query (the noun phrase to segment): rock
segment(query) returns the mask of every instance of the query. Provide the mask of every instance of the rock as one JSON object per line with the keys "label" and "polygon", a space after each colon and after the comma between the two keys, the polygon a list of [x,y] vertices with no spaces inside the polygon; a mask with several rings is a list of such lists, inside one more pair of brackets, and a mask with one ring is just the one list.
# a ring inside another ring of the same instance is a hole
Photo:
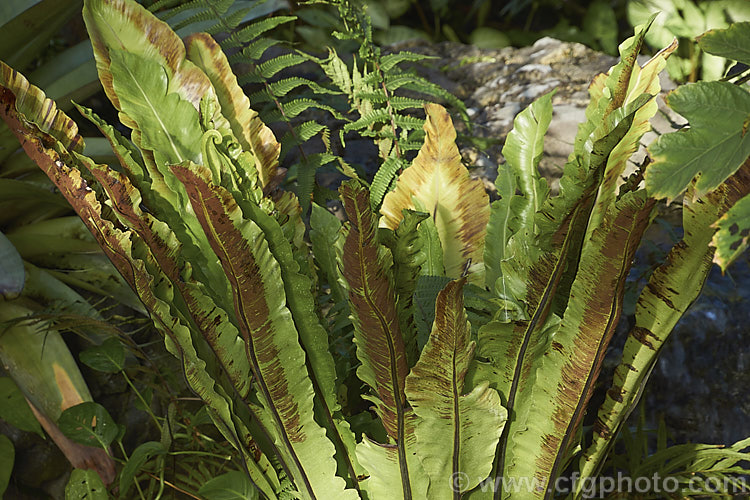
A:
{"label": "rock", "polygon": [[[592,50],[580,44],[560,41],[547,37],[539,40],[532,46],[519,49],[482,50],[475,47],[449,42],[430,44],[425,41],[411,41],[389,47],[391,51],[406,50],[436,57],[427,67],[415,65],[415,69],[421,74],[464,100],[473,128],[472,133],[478,137],[493,140],[494,144],[480,152],[474,146],[462,146],[462,156],[469,167],[478,166],[475,162],[481,157],[497,164],[504,162],[501,152],[507,133],[512,129],[514,117],[537,98],[550,91],[555,90],[553,99],[554,113],[545,141],[545,153],[540,165],[541,172],[549,179],[553,192],[556,192],[562,169],[570,154],[579,123],[585,121],[585,110],[589,101],[588,86],[595,75],[606,71],[617,62],[616,58]],[[654,131],[648,134],[641,143],[648,144],[659,134],[668,132],[685,121],[669,109],[660,97],[660,112],[655,119]],[[663,89],[670,90],[676,86],[664,75],[661,81]],[[633,159],[639,162],[646,156],[643,148]],[[458,129],[466,132],[457,118],[456,123]],[[493,182],[495,172],[489,172],[489,180]],[[642,57],[638,62],[645,63],[649,57]]]}

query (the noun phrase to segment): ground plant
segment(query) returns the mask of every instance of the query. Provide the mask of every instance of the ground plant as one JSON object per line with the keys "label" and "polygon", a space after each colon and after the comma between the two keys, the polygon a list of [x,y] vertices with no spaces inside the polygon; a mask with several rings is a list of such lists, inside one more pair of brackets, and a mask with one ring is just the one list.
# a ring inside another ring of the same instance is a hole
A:
{"label": "ground plant", "polygon": [[[651,144],[646,162],[627,168],[658,107],[659,75],[678,46],[674,40],[641,66],[637,60],[653,16],[619,46],[620,60],[608,73],[592,77],[589,103],[556,195],[537,171],[553,109],[551,92],[520,112],[506,141],[496,183],[499,199],[491,203],[483,186],[461,162],[452,117],[443,105],[419,100],[423,116],[403,117],[417,102],[394,98],[392,91],[408,84],[409,74],[389,74],[401,62],[420,57],[404,53],[380,56],[368,30],[349,29],[363,51],[349,63],[331,51],[327,60],[290,51],[256,67],[269,109],[289,110],[268,78],[297,58],[315,62],[330,76],[333,92],[347,100],[349,110],[303,100],[298,106],[319,108],[348,122],[339,139],[345,149],[347,131],[371,138],[377,147],[380,169],[371,181],[332,152],[324,124],[289,124],[293,135],[323,134],[327,155],[301,161],[297,170],[332,162],[346,178],[334,195],[344,205],[345,223],[316,201],[313,175],[297,194],[283,188],[278,158],[286,152],[243,90],[221,45],[205,32],[181,37],[165,22],[133,0],[85,0],[82,12],[104,91],[118,113],[118,127],[79,104],[76,110],[107,138],[118,163],[102,164],[86,155],[76,122],[12,67],[0,61],[0,114],[27,154],[57,187],[142,303],[211,422],[237,457],[237,470],[217,475],[192,495],[206,498],[415,499],[591,497],[609,487],[595,482],[674,325],[698,295],[713,263],[725,269],[746,250],[750,237],[750,98],[744,70],[720,82],[701,82],[679,87],[666,102],[690,125]],[[606,350],[622,312],[625,282],[640,242],[661,199],[682,201],[684,236],[653,273],[637,302],[635,319],[611,388],[600,406],[589,403]],[[672,480],[650,485],[647,492],[699,497],[724,478],[719,494],[743,492],[741,463],[750,459],[750,439],[725,448],[702,445],[659,449],[640,471]],[[174,444],[172,422],[154,417],[163,437],[135,448],[113,482],[90,468],[76,468],[67,485],[67,498],[107,498],[111,495],[161,496],[166,481],[138,475],[163,460]],[[110,451],[122,432],[101,406],[87,401],[63,411],[56,423],[69,440]],[[748,65],[749,23],[704,34],[699,42],[704,50]],[[125,360],[117,342],[106,341],[81,358],[101,371],[124,374]],[[230,43],[243,50],[252,45],[241,27]],[[347,23],[359,23],[346,2],[337,2]],[[592,432],[583,432],[585,413],[598,415]],[[432,88],[413,76],[418,91]],[[318,86],[310,80],[286,85]],[[222,469],[206,468],[204,479]]]}

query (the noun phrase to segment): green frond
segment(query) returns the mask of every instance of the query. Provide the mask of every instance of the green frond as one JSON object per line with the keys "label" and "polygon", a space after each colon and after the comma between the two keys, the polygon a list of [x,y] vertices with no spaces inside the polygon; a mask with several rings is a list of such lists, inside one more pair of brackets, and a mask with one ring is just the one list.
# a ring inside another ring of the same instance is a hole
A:
{"label": "green frond", "polygon": [[306,156],[304,160],[290,167],[290,170],[297,170],[297,195],[304,214],[308,212],[311,197],[315,183],[315,176],[317,169],[329,163],[336,161],[338,157],[329,153],[319,153]]}
{"label": "green frond", "polygon": [[[329,56],[326,60],[314,59],[315,62],[320,65],[326,74],[339,89],[347,95],[351,95],[352,91],[352,78],[346,64],[338,55],[334,49],[329,48]],[[356,69],[356,58],[354,64]]]}
{"label": "green frond", "polygon": [[427,100],[411,98],[399,96],[390,96],[390,98],[386,97],[385,93],[381,91],[377,91],[373,92],[369,91],[358,93],[355,94],[355,98],[374,103],[389,103],[393,109],[398,111],[406,109],[422,109]]}
{"label": "green frond", "polygon": [[262,38],[248,44],[240,53],[233,54],[229,59],[230,63],[236,63],[249,60],[256,61],[261,58],[267,49],[283,42],[282,41],[269,38]]}
{"label": "green frond", "polygon": [[380,60],[380,70],[387,73],[396,66],[401,63],[406,61],[415,62],[433,59],[437,59],[437,57],[414,53],[406,51],[396,53],[383,56]]}
{"label": "green frond", "polygon": [[425,123],[425,119],[404,115],[395,115],[394,120],[395,124],[400,127],[408,130],[415,129],[421,129]]}
{"label": "green frond", "polygon": [[422,109],[427,102],[426,100],[420,99],[411,98],[399,96],[393,96],[388,100],[393,110],[399,111],[407,109]]}
{"label": "green frond", "polygon": [[283,24],[296,20],[296,16],[275,16],[254,22],[232,34],[222,45],[225,49],[230,48],[238,47],[244,44],[255,40],[265,33]]}
{"label": "green frond", "polygon": [[[213,2],[210,0],[193,0],[188,2],[182,3],[178,0],[160,0],[148,8],[152,13],[165,8],[169,8],[169,10],[160,14],[160,18],[166,21],[182,13],[189,12],[195,9],[202,9],[199,13],[205,15],[201,20],[207,20],[214,19],[218,16],[223,15],[236,0],[220,0]],[[194,17],[195,15],[189,17]]]}
{"label": "green frond", "polygon": [[400,141],[399,146],[402,152],[402,153],[410,151],[416,151],[420,149],[424,141]]}
{"label": "green frond", "polygon": [[398,173],[406,167],[406,162],[402,159],[394,157],[388,157],[383,163],[376,173],[370,188],[371,204],[374,211],[378,208],[383,198],[390,188]]}
{"label": "green frond", "polygon": [[319,124],[313,120],[309,120],[295,127],[284,135],[281,140],[282,152],[288,152],[291,148],[306,142],[320,133],[328,130],[324,125]]}
{"label": "green frond", "polygon": [[[238,76],[238,85],[243,86],[250,84],[263,84],[267,81],[263,76],[257,73],[253,72],[248,72]],[[236,59],[234,60],[230,59],[230,63],[236,63],[241,61],[241,59]],[[251,100],[252,103],[256,101]],[[265,90],[260,92],[266,91]]]}
{"label": "green frond", "polygon": [[452,106],[465,113],[465,106],[462,101],[440,86],[420,76],[409,73],[401,73],[393,76],[389,76],[386,80],[386,88],[392,92],[399,89],[403,89],[415,91],[429,96],[442,98]]}
{"label": "green frond", "polygon": [[152,12],[156,12],[162,9],[170,8],[181,3],[181,0],[158,0],[147,9]]}
{"label": "green frond", "polygon": [[[306,98],[298,98],[282,104],[283,111],[285,118],[293,118],[310,108],[316,108],[330,112],[335,117],[340,117],[340,113],[332,107],[321,103],[312,99]],[[266,120],[269,121],[282,121],[281,112],[277,110],[278,116],[277,120]],[[273,111],[270,116],[277,117]]]}
{"label": "green frond", "polygon": [[225,17],[220,17],[216,23],[202,30],[213,36],[219,33],[225,33],[233,31],[247,16],[253,9],[251,7],[247,8],[241,9]]}
{"label": "green frond", "polygon": [[386,108],[380,108],[371,111],[363,115],[356,121],[346,124],[343,128],[344,132],[355,130],[363,129],[371,125],[378,123],[384,123],[388,122],[390,117]]}
{"label": "green frond", "polygon": [[281,55],[260,64],[257,69],[258,73],[265,78],[271,78],[281,71],[295,65],[305,61],[306,58],[298,54],[290,53]]}
{"label": "green frond", "polygon": [[[172,26],[174,30],[180,30],[199,23],[214,23],[208,26],[214,27],[223,23],[216,23],[216,18],[210,10],[196,12],[185,19],[177,22]],[[208,32],[208,29],[204,30]]]}
{"label": "green frond", "polygon": [[269,89],[272,94],[277,97],[281,97],[286,96],[289,92],[302,86],[307,87],[317,94],[336,94],[341,93],[326,88],[306,78],[298,77],[291,77],[289,78],[282,79],[269,84]]}

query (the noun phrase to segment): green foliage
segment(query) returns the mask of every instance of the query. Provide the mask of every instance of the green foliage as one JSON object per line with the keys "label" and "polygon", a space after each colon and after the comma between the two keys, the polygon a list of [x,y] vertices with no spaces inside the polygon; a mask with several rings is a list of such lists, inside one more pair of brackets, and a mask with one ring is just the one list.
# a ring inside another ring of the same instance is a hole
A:
{"label": "green foliage", "polygon": [[92,470],[74,469],[68,482],[65,489],[65,495],[66,499],[85,500],[106,500],[110,497],[98,474]]}
{"label": "green foliage", "polygon": [[[444,107],[427,102],[424,121],[400,112],[421,104],[421,100],[392,95],[399,90],[434,91],[397,67],[421,58],[412,54],[379,54],[366,18],[348,2],[334,2],[345,30],[336,35],[360,46],[350,67],[333,49],[326,60],[289,52],[258,63],[251,74],[268,93],[273,110],[287,116],[316,106],[333,114],[339,108],[318,101],[331,95],[346,97],[352,117],[342,112],[341,144],[349,131],[374,140],[383,166],[370,187],[330,149],[328,128],[306,119],[291,133],[305,139],[321,133],[326,152],[308,158],[312,171],[295,167],[300,198],[275,187],[276,164],[286,148],[300,148],[302,141],[280,144],[252,109],[218,44],[209,35],[193,34],[183,41],[167,25],[130,0],[86,0],[84,13],[104,89],[132,136],[128,139],[84,107],[81,112],[107,137],[121,165],[98,164],[84,154],[73,122],[21,76],[3,64],[0,112],[29,155],[64,196],[142,302],[202,408],[179,421],[175,404],[163,418],[150,414],[161,435],[136,447],[120,473],[120,488],[147,498],[162,496],[167,471],[192,492],[225,497],[384,499],[483,497],[489,483],[501,478],[539,481],[530,491],[499,490],[494,497],[553,498],[555,480],[570,469],[596,478],[673,325],[699,293],[715,253],[710,244],[717,228],[742,235],[733,211],[750,192],[750,152],[724,160],[712,177],[694,168],[683,176],[652,149],[653,165],[641,164],[625,185],[619,181],[657,109],[658,77],[676,46],[670,45],[642,67],[635,62],[653,17],[620,46],[621,61],[589,86],[591,100],[555,196],[537,170],[552,110],[552,95],[543,96],[518,116],[504,150],[507,161],[498,171],[499,200],[490,209],[485,191],[461,163],[452,120]],[[650,174],[685,183],[668,187],[677,195],[686,188],[683,237],[641,293],[620,365],[602,406],[594,408],[590,397],[623,307],[625,282],[657,201]],[[695,471],[705,466],[719,474],[737,474],[746,445],[743,441],[722,456],[709,447],[659,448],[640,470]],[[64,411],[58,422],[62,431],[77,442],[122,446],[122,432],[101,406],[85,402]],[[343,225],[320,205],[312,204],[309,254],[304,217],[315,169],[330,161],[352,177],[338,191],[348,219]],[[703,137],[707,148],[728,134],[687,105],[691,89],[722,88],[731,96],[745,88],[726,82],[691,85],[673,96],[692,121],[690,130],[673,136]],[[98,370],[121,373],[147,410],[150,405],[128,377],[126,357],[116,341],[83,351],[81,361]],[[318,61],[337,89],[335,95],[303,80],[275,78],[302,58]],[[591,445],[582,439],[583,414],[599,411]],[[68,485],[101,494],[100,484],[78,472]],[[210,440],[197,438],[197,426],[210,422],[217,428]],[[174,448],[191,439],[195,449],[215,441],[207,450],[184,454]],[[280,102],[299,88],[312,89],[315,98],[295,96]],[[258,36],[272,21],[242,35]],[[226,15],[229,1],[216,5]],[[420,150],[411,163],[407,153]],[[250,38],[231,43],[254,44]]]}
{"label": "green foliage", "polygon": [[[673,494],[688,498],[725,498],[744,494],[747,490],[747,484],[740,475],[746,473],[746,468],[740,464],[750,458],[750,440],[745,439],[728,446],[718,445],[692,444],[669,445],[668,432],[663,418],[659,419],[658,429],[645,428],[645,413],[642,406],[635,427],[624,427],[615,444],[622,449],[620,453],[614,454],[604,464],[602,475],[613,478],[618,474],[630,478],[646,477],[655,478],[638,493],[645,498],[659,498],[669,488]],[[608,492],[596,490],[596,482],[592,482],[584,494],[589,497]]]}
{"label": "green foliage", "polygon": [[3,495],[9,483],[12,473],[15,457],[15,450],[13,444],[8,437],[4,435],[0,435],[0,495]]}
{"label": "green foliage", "polygon": [[67,437],[80,444],[98,446],[106,449],[115,439],[120,431],[112,418],[103,406],[93,402],[84,402],[63,411],[58,420],[58,425],[60,429]]}
{"label": "green foliage", "polygon": [[667,101],[671,108],[685,117],[690,122],[690,128],[674,134],[663,135],[649,150],[654,161],[646,173],[646,185],[653,196],[673,201],[697,175],[701,174],[695,185],[698,194],[702,194],[715,188],[738,170],[750,153],[750,137],[745,134],[745,124],[750,111],[750,93],[744,88],[728,82],[700,82],[693,85],[684,86],[669,95]]}
{"label": "green foliage", "polygon": [[41,437],[44,436],[42,429],[25,400],[23,395],[15,382],[9,377],[0,377],[0,400],[4,403],[0,407],[0,418],[9,424],[21,430],[35,433]]}
{"label": "green foliage", "polygon": [[207,482],[198,490],[198,494],[206,498],[214,500],[255,500],[259,498],[259,494],[257,490],[248,479],[246,475],[238,471],[232,471],[213,478]]}
{"label": "green foliage", "polygon": [[630,0],[627,4],[627,17],[632,25],[640,24],[653,14],[660,12],[647,36],[647,41],[652,48],[657,49],[666,45],[674,38],[678,38],[682,48],[667,63],[668,74],[676,81],[695,81],[699,79],[707,81],[720,79],[726,71],[724,55],[705,52],[693,42],[694,38],[711,29],[723,29],[734,23],[750,21],[750,9],[747,3],[742,0],[709,1],[693,0],[670,0],[666,1],[646,0]]}
{"label": "green foliage", "polygon": [[[689,128],[678,133],[660,137],[649,149],[654,161],[646,173],[646,186],[653,196],[670,200],[681,194],[689,185],[694,191],[693,196],[699,196],[714,189],[749,162],[750,142],[746,134],[750,112],[750,92],[744,82],[747,78],[741,74],[746,70],[729,77],[735,82],[702,82],[679,88],[668,97],[668,104],[689,121]],[[716,223],[719,229],[711,242],[717,249],[714,259],[724,271],[748,247],[750,204],[745,197],[734,205]],[[748,59],[743,41],[750,36],[750,23],[738,23],[727,29],[709,32],[700,38],[700,44],[707,52],[716,53],[740,63]],[[685,155],[687,149],[692,153]]]}

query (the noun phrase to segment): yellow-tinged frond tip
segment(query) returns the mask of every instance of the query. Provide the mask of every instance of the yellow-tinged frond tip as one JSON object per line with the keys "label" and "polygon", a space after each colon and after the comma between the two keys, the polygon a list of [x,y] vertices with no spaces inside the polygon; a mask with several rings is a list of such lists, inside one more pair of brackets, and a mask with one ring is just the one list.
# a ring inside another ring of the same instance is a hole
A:
{"label": "yellow-tinged frond tip", "polygon": [[412,165],[401,174],[394,190],[386,195],[381,208],[382,217],[380,225],[392,229],[397,228],[403,218],[401,210],[419,208],[430,213],[436,225],[442,246],[446,276],[453,278],[460,277],[469,263],[471,272],[469,278],[472,283],[483,283],[483,253],[486,228],[489,218],[489,199],[480,179],[471,179],[469,172],[462,164],[458,148],[455,143],[456,133],[451,119],[445,108],[436,104],[425,104],[427,118],[424,128],[426,135],[425,141]]}
{"label": "yellow-tinged frond tip", "polygon": [[216,41],[207,33],[195,33],[185,39],[188,59],[202,70],[208,77],[216,92],[221,108],[221,112],[228,121],[234,134],[240,142],[244,150],[252,152],[256,159],[256,166],[261,184],[265,188],[276,174],[281,147],[271,130],[262,122],[257,113],[250,106],[250,101],[237,83],[237,78],[232,72],[227,58]]}

